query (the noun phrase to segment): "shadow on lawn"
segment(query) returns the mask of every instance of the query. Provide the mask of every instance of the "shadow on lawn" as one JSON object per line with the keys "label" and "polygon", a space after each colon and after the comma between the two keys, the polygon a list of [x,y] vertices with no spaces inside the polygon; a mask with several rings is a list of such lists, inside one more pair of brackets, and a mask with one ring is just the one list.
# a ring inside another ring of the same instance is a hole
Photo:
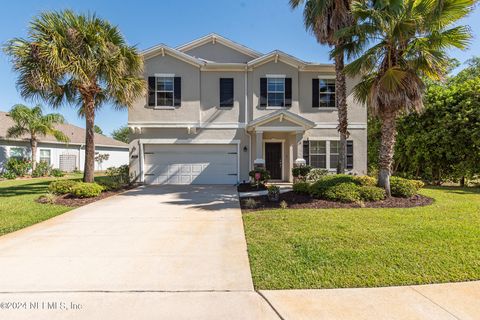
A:
{"label": "shadow on lawn", "polygon": [[429,186],[425,188],[443,191],[447,193],[462,194],[480,194],[480,187],[469,187],[449,186]]}
{"label": "shadow on lawn", "polygon": [[40,182],[36,182],[18,185],[5,187],[0,187],[0,197],[8,197],[26,195],[41,194],[46,192],[47,188],[51,181],[44,181]]}

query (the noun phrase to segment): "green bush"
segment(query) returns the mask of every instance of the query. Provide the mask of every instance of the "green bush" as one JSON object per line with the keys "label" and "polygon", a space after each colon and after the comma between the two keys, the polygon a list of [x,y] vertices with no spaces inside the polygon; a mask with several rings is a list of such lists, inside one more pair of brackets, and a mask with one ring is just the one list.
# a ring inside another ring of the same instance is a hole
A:
{"label": "green bush", "polygon": [[31,168],[31,161],[27,159],[13,158],[9,158],[7,162],[4,164],[4,168],[6,172],[9,172],[14,174],[18,177],[22,177],[26,175],[29,171]]}
{"label": "green bush", "polygon": [[[260,184],[265,184],[270,178],[270,174],[267,170],[263,169],[255,169],[249,172],[249,176],[252,178],[252,182],[258,186]],[[256,176],[257,172],[260,176],[259,179],[256,179]]]}
{"label": "green bush", "polygon": [[410,180],[394,176],[393,175],[390,179],[391,195],[395,197],[401,197],[406,198],[411,197],[417,193],[419,189],[420,184],[415,180]]}
{"label": "green bush", "polygon": [[123,165],[119,167],[111,167],[107,168],[106,174],[107,176],[113,178],[111,179],[120,185],[130,184],[129,167],[128,165]]}
{"label": "green bush", "polygon": [[360,191],[359,192],[360,187],[356,184],[352,182],[343,182],[345,183],[340,183],[330,187],[324,191],[323,195],[325,199],[333,201],[350,203],[351,202],[358,202],[361,200]]}
{"label": "green bush", "polygon": [[55,168],[51,170],[50,174],[54,177],[62,177],[66,174],[63,171],[57,168]]}
{"label": "green bush", "polygon": [[109,191],[121,189],[124,185],[125,184],[122,184],[116,179],[112,177],[105,176],[103,177],[99,177],[95,178],[96,182],[105,188],[103,189]]}
{"label": "green bush", "polygon": [[38,200],[40,203],[53,204],[54,204],[57,197],[54,193],[48,192],[39,197]]}
{"label": "green bush", "polygon": [[311,181],[314,182],[319,180],[326,176],[329,172],[325,169],[324,169],[315,168],[311,169],[306,178],[307,181]]}
{"label": "green bush", "polygon": [[310,185],[309,192],[312,197],[321,198],[325,198],[325,192],[330,188],[339,184],[346,183],[352,183],[358,186],[358,183],[353,176],[340,174],[338,175],[330,175],[326,176],[321,179]]}
{"label": "green bush", "polygon": [[52,168],[48,164],[48,163],[44,161],[40,161],[32,172],[32,177],[42,177],[49,176],[51,172]]}
{"label": "green bush", "polygon": [[313,168],[310,166],[298,166],[300,167],[296,167],[292,168],[292,176],[297,179],[304,181],[305,181],[307,176],[311,170]]}
{"label": "green bush", "polygon": [[358,190],[360,194],[361,200],[366,201],[379,201],[385,199],[386,194],[385,193],[385,189],[381,188],[375,186],[365,185],[364,186],[360,186],[359,185]]}
{"label": "green bush", "polygon": [[73,186],[80,182],[72,180],[71,180],[57,180],[50,183],[48,189],[51,192],[57,194],[67,194],[71,192]]}
{"label": "green bush", "polygon": [[2,174],[2,176],[3,178],[12,180],[17,178],[17,176],[14,172],[10,171],[7,171]]}
{"label": "green bush", "polygon": [[355,176],[355,180],[362,186],[376,186],[377,184],[377,179],[366,175],[362,176]]}
{"label": "green bush", "polygon": [[75,196],[79,198],[86,198],[99,196],[104,189],[102,186],[96,183],[91,183],[79,182],[72,186],[70,193]]}
{"label": "green bush", "polygon": [[295,193],[302,194],[308,194],[309,192],[309,183],[301,181],[293,184],[293,190]]}

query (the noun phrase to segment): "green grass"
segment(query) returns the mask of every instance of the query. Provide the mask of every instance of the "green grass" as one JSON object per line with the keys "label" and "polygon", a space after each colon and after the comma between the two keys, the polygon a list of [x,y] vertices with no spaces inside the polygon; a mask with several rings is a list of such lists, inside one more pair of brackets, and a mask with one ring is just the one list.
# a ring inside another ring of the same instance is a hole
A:
{"label": "green grass", "polygon": [[[26,227],[31,225],[48,219],[73,209],[72,207],[47,204],[40,204],[35,201],[40,195],[46,192],[50,182],[59,178],[34,178],[36,179],[16,180],[10,180],[0,181],[0,235],[12,232]],[[76,174],[63,177],[69,179],[81,179],[81,175]]]}
{"label": "green grass", "polygon": [[436,200],[431,206],[403,209],[353,209],[293,210],[289,209],[248,212],[243,216],[254,285],[258,289],[327,288],[352,287],[367,287],[435,283],[474,280],[480,279],[480,188],[466,188],[425,188],[421,193]]}

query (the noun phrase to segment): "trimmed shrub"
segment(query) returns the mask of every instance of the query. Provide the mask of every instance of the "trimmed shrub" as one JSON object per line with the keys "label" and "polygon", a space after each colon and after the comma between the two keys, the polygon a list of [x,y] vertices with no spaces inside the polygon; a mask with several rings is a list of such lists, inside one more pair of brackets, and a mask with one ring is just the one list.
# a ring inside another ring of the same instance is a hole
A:
{"label": "trimmed shrub", "polygon": [[4,164],[4,168],[6,172],[9,172],[14,174],[18,177],[22,177],[26,175],[29,171],[31,168],[31,161],[27,159],[11,158],[9,158],[7,162]]}
{"label": "trimmed shrub", "polygon": [[40,161],[32,172],[32,177],[42,177],[49,176],[51,172],[52,168],[48,164],[48,163],[44,161]]}
{"label": "trimmed shrub", "polygon": [[314,182],[319,180],[326,176],[329,173],[328,170],[324,169],[312,168],[314,169],[311,169],[306,178],[307,181],[311,181]]}
{"label": "trimmed shrub", "polygon": [[292,168],[292,176],[296,179],[303,181],[305,181],[307,176],[313,167],[307,165],[305,166],[301,166]]}
{"label": "trimmed shrub", "polygon": [[282,200],[279,204],[280,208],[283,209],[287,209],[288,207],[288,203],[284,200]]}
{"label": "trimmed shrub", "polygon": [[17,176],[14,172],[10,171],[7,171],[2,174],[2,176],[3,178],[12,180],[17,178]]}
{"label": "trimmed shrub", "polygon": [[252,209],[256,208],[257,204],[256,200],[252,198],[247,198],[249,199],[244,200],[244,204],[246,208]]}
{"label": "trimmed shrub", "polygon": [[293,184],[293,190],[295,193],[302,194],[308,194],[309,192],[309,188],[310,184],[306,182],[298,182]]}
{"label": "trimmed shrub", "polygon": [[67,194],[71,192],[73,186],[80,182],[69,180],[57,180],[50,183],[48,189],[51,192],[55,194]]}
{"label": "trimmed shrub", "polygon": [[100,194],[104,189],[105,188],[96,183],[91,183],[79,182],[72,186],[70,193],[76,197],[81,198],[86,198],[99,196]]}
{"label": "trimmed shrub", "polygon": [[385,199],[386,194],[384,189],[375,186],[365,185],[359,187],[358,190],[360,194],[361,200],[366,201],[379,201]]}
{"label": "trimmed shrub", "polygon": [[57,168],[55,168],[51,170],[50,174],[54,177],[62,177],[66,174],[63,171]]}
{"label": "trimmed shrub", "polygon": [[344,183],[350,183],[355,185],[359,184],[352,175],[344,175],[340,174],[338,175],[330,175],[326,176],[321,179],[310,185],[309,192],[312,197],[323,198],[325,197],[325,192],[330,188],[337,185]]}
{"label": "trimmed shrub", "polygon": [[377,179],[366,175],[362,176],[355,176],[355,180],[362,186],[376,186],[377,184]]}
{"label": "trimmed shrub", "polygon": [[360,192],[359,191],[360,187],[356,184],[352,182],[344,182],[330,187],[324,191],[323,195],[325,199],[333,201],[344,202],[348,203],[353,202],[357,202],[361,200]]}
{"label": "trimmed shrub", "polygon": [[418,190],[424,187],[425,185],[425,183],[423,181],[419,180],[409,180],[417,187],[417,191]]}
{"label": "trimmed shrub", "polygon": [[129,184],[130,180],[129,171],[129,166],[127,165],[123,165],[119,167],[111,167],[107,168],[106,175],[110,177],[114,180],[120,184]]}
{"label": "trimmed shrub", "polygon": [[270,179],[270,174],[267,170],[263,169],[256,169],[249,172],[249,176],[251,177],[253,183],[257,185],[264,184]]}
{"label": "trimmed shrub", "polygon": [[391,194],[395,197],[401,197],[406,198],[411,197],[417,193],[419,189],[418,185],[421,185],[415,180],[410,180],[394,176],[393,175],[390,179]]}

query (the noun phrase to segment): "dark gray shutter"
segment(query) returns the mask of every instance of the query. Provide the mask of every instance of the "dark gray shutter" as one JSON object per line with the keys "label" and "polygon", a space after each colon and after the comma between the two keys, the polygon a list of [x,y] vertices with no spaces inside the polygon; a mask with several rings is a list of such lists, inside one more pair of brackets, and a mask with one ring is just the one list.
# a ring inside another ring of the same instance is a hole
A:
{"label": "dark gray shutter", "polygon": [[260,106],[262,107],[266,107],[267,105],[267,78],[260,78]]}
{"label": "dark gray shutter", "polygon": [[312,107],[315,108],[319,108],[319,79],[312,79]]}
{"label": "dark gray shutter", "polygon": [[181,77],[174,77],[174,106],[180,106],[181,104]]}
{"label": "dark gray shutter", "polygon": [[304,139],[303,144],[303,157],[306,162],[306,165],[309,165],[309,141],[307,140],[305,141]]}
{"label": "dark gray shutter", "polygon": [[156,78],[154,77],[148,77],[148,106],[155,106],[155,92]]}
{"label": "dark gray shutter", "polygon": [[220,107],[233,107],[234,99],[234,79],[232,78],[220,78]]}
{"label": "dark gray shutter", "polygon": [[349,170],[353,169],[353,151],[354,153],[353,146],[353,141],[351,140],[347,140],[347,150],[346,155],[347,159],[346,164],[346,169],[350,169]]}
{"label": "dark gray shutter", "polygon": [[292,78],[285,78],[285,106],[287,107],[291,107],[292,103]]}

